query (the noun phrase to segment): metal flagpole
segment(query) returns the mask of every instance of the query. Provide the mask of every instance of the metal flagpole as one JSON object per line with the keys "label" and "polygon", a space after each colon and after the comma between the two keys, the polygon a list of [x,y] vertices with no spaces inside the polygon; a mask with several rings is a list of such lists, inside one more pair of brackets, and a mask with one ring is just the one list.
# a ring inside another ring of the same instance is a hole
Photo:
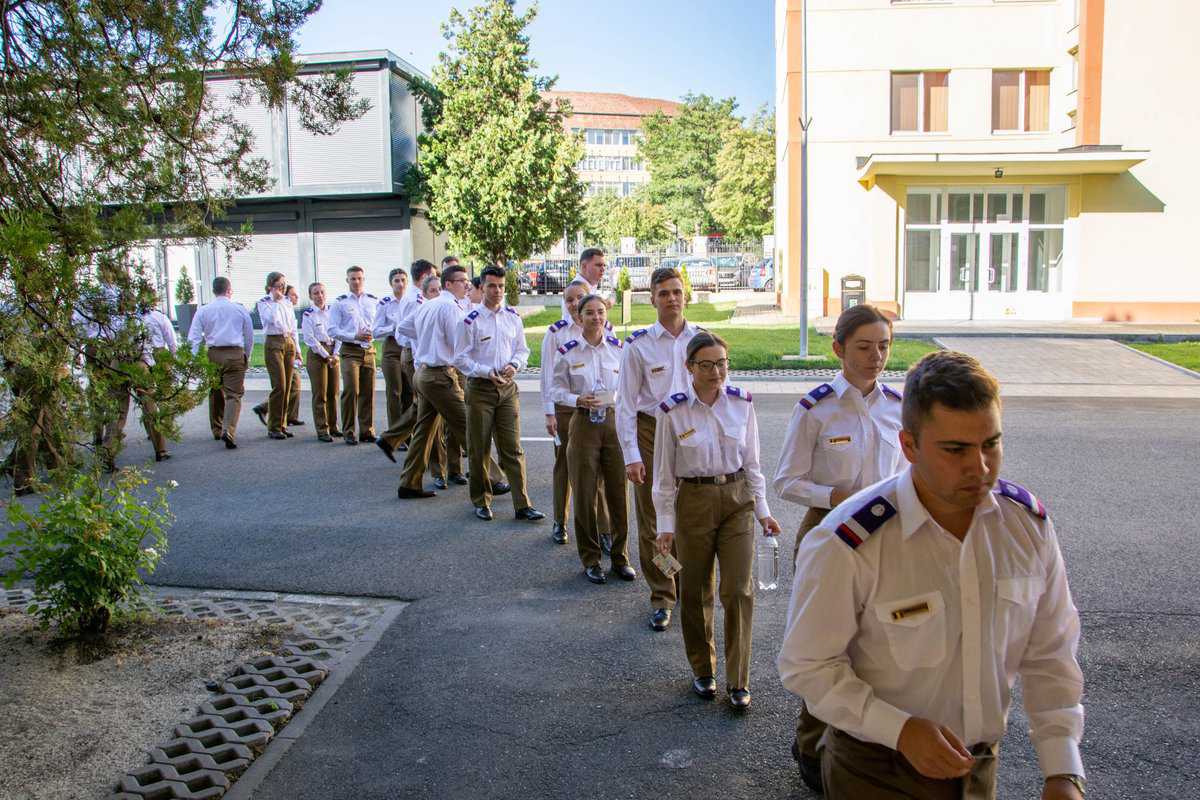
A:
{"label": "metal flagpole", "polygon": [[803,108],[800,123],[802,132],[801,143],[801,184],[800,199],[801,203],[800,258],[800,325],[799,358],[804,359],[809,357],[808,326],[808,168],[808,132],[811,121],[808,112],[808,92],[807,43],[809,36],[807,13],[807,0],[803,0],[802,9],[802,104]]}

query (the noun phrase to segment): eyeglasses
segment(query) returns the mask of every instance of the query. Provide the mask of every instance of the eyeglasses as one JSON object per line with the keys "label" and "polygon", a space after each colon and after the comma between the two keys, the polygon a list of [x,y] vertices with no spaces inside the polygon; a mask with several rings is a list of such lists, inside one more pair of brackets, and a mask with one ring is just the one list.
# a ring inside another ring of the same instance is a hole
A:
{"label": "eyeglasses", "polygon": [[701,371],[710,372],[718,370],[726,370],[729,365],[729,359],[720,359],[715,361],[709,360],[692,361],[690,363]]}

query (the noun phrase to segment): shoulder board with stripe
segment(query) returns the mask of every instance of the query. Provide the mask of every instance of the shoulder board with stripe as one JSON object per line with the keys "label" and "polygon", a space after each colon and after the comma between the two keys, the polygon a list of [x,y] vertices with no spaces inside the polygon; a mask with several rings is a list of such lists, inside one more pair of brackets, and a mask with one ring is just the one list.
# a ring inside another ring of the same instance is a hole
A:
{"label": "shoulder board with stripe", "polygon": [[303,314],[306,315],[312,314],[315,310],[315,307],[311,306],[304,309]]}
{"label": "shoulder board with stripe", "polygon": [[418,304],[422,304],[426,301],[424,295],[418,295],[416,299],[416,303]]}
{"label": "shoulder board with stripe", "polygon": [[816,387],[799,400],[799,403],[807,409],[811,409],[819,402],[826,397],[834,393],[833,387],[827,382]]}
{"label": "shoulder board with stripe", "polygon": [[859,546],[897,513],[896,509],[884,496],[877,496],[864,503],[847,519],[835,529],[836,535],[853,550]]}
{"label": "shoulder board with stripe", "polygon": [[567,320],[561,319],[549,326],[548,331],[549,333],[553,333],[565,327],[569,324]]}
{"label": "shoulder board with stripe", "polygon": [[267,295],[262,298],[259,302],[269,301],[271,300],[270,295]]}
{"label": "shoulder board with stripe", "polygon": [[373,294],[367,293],[365,296],[371,299],[377,299]]}
{"label": "shoulder board with stripe", "polygon": [[384,304],[388,303],[393,301],[394,297],[390,296],[386,297],[379,301],[381,305]]}
{"label": "shoulder board with stripe", "polygon": [[623,347],[622,342],[618,338],[611,336],[607,336],[606,339],[607,343],[619,349]]}
{"label": "shoulder board with stripe", "polygon": [[668,398],[659,404],[660,409],[665,412],[669,412],[675,407],[687,400],[687,394],[682,392],[672,394],[669,398]]}
{"label": "shoulder board with stripe", "polygon": [[479,314],[478,310],[474,310],[467,314],[463,320],[464,324],[468,325],[472,325],[474,320],[478,318]]}
{"label": "shoulder board with stripe", "polygon": [[748,402],[752,402],[752,394],[738,387],[732,386],[726,386],[725,393],[729,396],[739,398]]}
{"label": "shoulder board with stripe", "polygon": [[611,321],[606,320],[605,324],[605,328],[606,330],[611,332],[613,329],[613,325]]}
{"label": "shoulder board with stripe", "polygon": [[518,312],[513,308],[509,306],[506,306],[505,309],[507,312],[513,314],[517,316],[520,316]]}
{"label": "shoulder board with stripe", "polygon": [[570,350],[578,346],[579,344],[578,340],[571,340],[556,349],[561,354],[566,354]]}
{"label": "shoulder board with stripe", "polygon": [[1047,518],[1047,512],[1040,500],[1025,488],[1015,483],[1000,479],[992,491],[1024,507],[1037,517],[1043,520]]}
{"label": "shoulder board with stripe", "polygon": [[626,339],[626,343],[632,343],[636,339],[648,333],[648,329],[644,328],[633,331]]}
{"label": "shoulder board with stripe", "polygon": [[882,389],[883,393],[898,401],[902,400],[902,394],[886,384],[880,384]]}
{"label": "shoulder board with stripe", "polygon": [[347,294],[341,294],[343,295],[339,295],[336,299],[339,301],[346,299],[349,295]]}

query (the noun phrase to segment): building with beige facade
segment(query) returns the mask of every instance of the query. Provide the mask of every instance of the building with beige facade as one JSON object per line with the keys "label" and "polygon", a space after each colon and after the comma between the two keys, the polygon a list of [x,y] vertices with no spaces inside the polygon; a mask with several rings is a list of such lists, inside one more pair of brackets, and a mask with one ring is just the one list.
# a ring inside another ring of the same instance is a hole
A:
{"label": "building with beige facade", "polygon": [[1188,153],[1200,124],[1193,83],[1200,57],[1191,40],[1200,26],[1200,4],[1167,0],[776,0],[777,126],[776,254],[778,294],[784,310],[797,314],[800,306],[803,119],[807,118],[807,280],[809,317],[838,314],[843,277],[864,277],[866,299],[907,320],[1059,320],[1074,318],[1187,322],[1200,320],[1200,268],[1190,238],[1200,218],[1196,163]]}

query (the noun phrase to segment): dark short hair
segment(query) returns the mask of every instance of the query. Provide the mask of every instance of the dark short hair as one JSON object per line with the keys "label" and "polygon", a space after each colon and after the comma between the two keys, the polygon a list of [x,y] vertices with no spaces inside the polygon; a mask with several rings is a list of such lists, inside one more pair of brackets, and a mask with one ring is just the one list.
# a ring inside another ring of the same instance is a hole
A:
{"label": "dark short hair", "polygon": [[857,330],[864,325],[885,322],[891,335],[893,325],[892,320],[875,306],[867,304],[859,304],[847,309],[840,314],[835,325],[833,338],[838,343],[844,345]]}
{"label": "dark short hair", "polygon": [[480,289],[482,280],[481,276],[475,276],[471,278],[471,282],[472,286],[476,289]]}
{"label": "dark short hair", "polygon": [[399,274],[408,276],[408,271],[401,267],[397,267],[390,270],[388,274],[388,280],[389,286],[397,274]]}
{"label": "dark short hair", "polygon": [[489,276],[499,277],[497,278],[505,279],[507,274],[505,268],[495,265],[490,265],[483,269],[480,275],[481,280]]}
{"label": "dark short hair", "polygon": [[681,273],[675,268],[671,267],[661,267],[654,270],[650,279],[650,289],[652,294],[659,284],[671,279],[678,279],[682,281]]}
{"label": "dark short hair", "polygon": [[442,272],[442,279],[444,283],[452,279],[453,276],[460,272],[466,274],[468,269],[458,264],[447,266]]}
{"label": "dark short hair", "polygon": [[346,271],[347,276],[354,272],[364,273],[363,267],[356,265],[352,265]]}
{"label": "dark short hair", "polygon": [[459,260],[457,256],[451,255],[447,255],[442,259],[441,264],[443,270],[452,262],[458,262]]}
{"label": "dark short hair", "polygon": [[581,252],[579,262],[581,266],[587,263],[595,257],[605,255],[605,252],[601,248],[587,248]]}
{"label": "dark short hair", "polygon": [[717,334],[707,331],[700,331],[692,337],[686,348],[686,361],[692,362],[697,352],[702,349],[713,346],[721,346],[728,355],[729,348],[727,342]]}
{"label": "dark short hair", "polygon": [[973,357],[957,351],[936,351],[923,356],[907,373],[902,404],[902,427],[916,437],[923,421],[929,417],[935,404],[959,411],[976,411],[1000,403],[1000,387],[996,379]]}
{"label": "dark short hair", "polygon": [[285,277],[284,273],[276,271],[270,271],[266,277],[266,290],[270,290],[273,285],[281,278]]}
{"label": "dark short hair", "polygon": [[594,300],[599,302],[604,306],[607,312],[607,304],[602,296],[598,294],[592,293],[581,298],[577,307],[577,312],[580,316],[581,320],[584,309],[587,305]]}
{"label": "dark short hair", "polygon": [[418,259],[411,264],[410,273],[414,283],[420,284],[426,274],[437,271],[437,267],[430,261],[423,259]]}
{"label": "dark short hair", "polygon": [[308,285],[307,292],[310,297],[314,288],[319,286],[323,287],[323,283],[319,282],[313,282]]}
{"label": "dark short hair", "polygon": [[225,295],[229,293],[231,289],[231,283],[229,278],[224,276],[218,276],[213,279],[212,284],[212,290],[215,295]]}

